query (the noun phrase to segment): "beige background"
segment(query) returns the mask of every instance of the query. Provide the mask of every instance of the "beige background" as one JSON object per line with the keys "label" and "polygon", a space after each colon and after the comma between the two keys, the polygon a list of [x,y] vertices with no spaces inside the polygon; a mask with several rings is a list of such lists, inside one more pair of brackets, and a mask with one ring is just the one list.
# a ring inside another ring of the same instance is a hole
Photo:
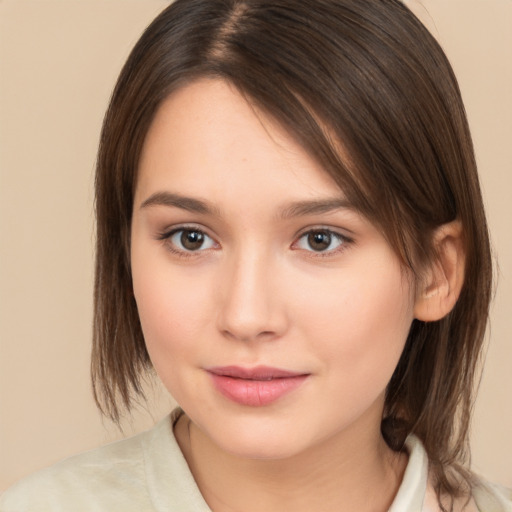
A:
{"label": "beige background", "polygon": [[[102,423],[92,401],[88,374],[91,320],[93,213],[93,172],[98,135],[107,100],[122,63],[144,27],[168,3],[160,0],[64,0],[58,1],[0,0],[0,393],[0,490],[25,474],[68,455],[121,437],[111,425]],[[476,411],[472,439],[475,468],[491,479],[512,487],[512,273],[511,206],[512,176],[512,0],[426,0],[409,2],[444,45],[459,77],[473,132],[495,249],[501,266],[500,282],[492,314],[491,342]],[[141,410],[125,428],[125,435],[144,428],[166,412],[171,400],[156,386],[150,414]]]}

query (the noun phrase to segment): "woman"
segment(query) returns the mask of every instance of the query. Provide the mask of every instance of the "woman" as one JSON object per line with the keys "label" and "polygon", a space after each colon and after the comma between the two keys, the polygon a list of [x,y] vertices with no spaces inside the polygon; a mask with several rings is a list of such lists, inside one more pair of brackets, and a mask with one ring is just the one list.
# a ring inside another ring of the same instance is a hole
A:
{"label": "woman", "polygon": [[465,467],[473,382],[488,314],[491,279],[489,243],[469,132],[456,81],[442,50],[406,7],[396,1],[176,1],[155,20],[137,44],[121,74],[105,120],[97,167],[98,234],[93,375],[98,402],[105,414],[118,421],[123,406],[129,409],[145,371],[154,369],[181,407],[149,433],[72,459],[25,481],[5,496],[2,510],[111,510],[283,510],[462,510],[510,510],[505,492],[477,480]]}

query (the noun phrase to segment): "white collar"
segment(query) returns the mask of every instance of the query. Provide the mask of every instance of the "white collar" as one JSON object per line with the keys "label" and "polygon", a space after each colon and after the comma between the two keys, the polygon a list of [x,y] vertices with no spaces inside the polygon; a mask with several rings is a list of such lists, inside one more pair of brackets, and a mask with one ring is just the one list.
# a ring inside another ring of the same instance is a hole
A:
{"label": "white collar", "polygon": [[409,435],[405,442],[409,457],[408,463],[400,487],[391,507],[388,512],[422,512],[427,489],[428,477],[428,458],[425,450],[419,439],[413,435]]}

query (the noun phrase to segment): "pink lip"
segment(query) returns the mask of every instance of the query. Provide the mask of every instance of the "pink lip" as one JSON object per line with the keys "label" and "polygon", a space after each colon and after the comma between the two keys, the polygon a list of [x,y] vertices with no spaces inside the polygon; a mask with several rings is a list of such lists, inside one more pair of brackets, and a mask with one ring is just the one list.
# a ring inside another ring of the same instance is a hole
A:
{"label": "pink lip", "polygon": [[234,366],[207,368],[216,389],[227,398],[242,405],[253,406],[264,406],[275,401],[299,387],[307,378],[309,374],[293,372],[276,368],[261,366],[250,368]]}

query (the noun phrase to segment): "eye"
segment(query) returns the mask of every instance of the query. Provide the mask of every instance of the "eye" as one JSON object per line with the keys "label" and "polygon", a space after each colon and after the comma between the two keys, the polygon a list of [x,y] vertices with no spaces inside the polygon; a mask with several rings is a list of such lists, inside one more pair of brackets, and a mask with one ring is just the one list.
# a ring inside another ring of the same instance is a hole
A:
{"label": "eye", "polygon": [[166,237],[172,246],[179,251],[190,252],[194,252],[206,250],[212,248],[216,245],[213,239],[200,230],[193,228],[182,228],[173,231]]}
{"label": "eye", "polygon": [[328,252],[336,250],[348,240],[340,234],[326,229],[318,229],[316,230],[311,230],[303,234],[298,240],[296,244],[297,248],[309,251],[318,252]]}

